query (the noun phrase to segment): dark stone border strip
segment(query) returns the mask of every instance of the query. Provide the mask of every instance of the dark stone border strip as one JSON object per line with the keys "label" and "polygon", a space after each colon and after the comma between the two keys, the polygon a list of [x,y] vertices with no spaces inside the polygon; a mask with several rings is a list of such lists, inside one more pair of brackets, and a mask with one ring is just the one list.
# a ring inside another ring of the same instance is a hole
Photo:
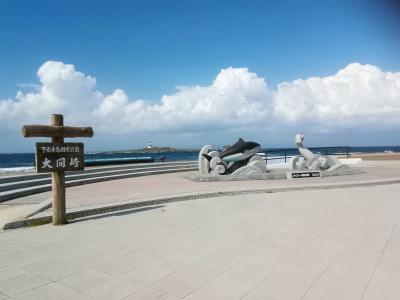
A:
{"label": "dark stone border strip", "polygon": [[[66,213],[67,220],[72,220],[97,215],[138,208],[146,206],[152,206],[169,203],[184,201],[218,197],[225,196],[247,195],[268,193],[289,192],[301,191],[320,190],[325,190],[345,188],[365,187],[394,184],[400,184],[400,178],[390,180],[366,181],[357,183],[321,185],[317,186],[306,186],[282,188],[260,189],[225,191],[213,192],[189,195],[175,196],[150,200],[113,205],[88,209]],[[4,225],[3,229],[6,230],[47,224],[52,222],[52,215],[26,219],[10,222]]]}

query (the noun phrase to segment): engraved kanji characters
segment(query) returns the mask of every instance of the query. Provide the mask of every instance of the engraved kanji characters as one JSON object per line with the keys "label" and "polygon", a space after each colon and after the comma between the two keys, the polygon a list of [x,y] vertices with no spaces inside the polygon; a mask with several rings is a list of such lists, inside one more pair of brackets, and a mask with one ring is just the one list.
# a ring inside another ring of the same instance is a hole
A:
{"label": "engraved kanji characters", "polygon": [[47,158],[46,157],[42,163],[42,168],[45,169],[43,168],[47,168],[51,169],[53,167],[49,164],[51,164],[51,160],[50,160]]}
{"label": "engraved kanji characters", "polygon": [[63,157],[56,160],[56,167],[65,168],[65,163],[66,159]]}
{"label": "engraved kanji characters", "polygon": [[80,161],[79,161],[78,157],[74,157],[70,159],[70,166],[77,167],[75,168],[79,167],[79,165]]}

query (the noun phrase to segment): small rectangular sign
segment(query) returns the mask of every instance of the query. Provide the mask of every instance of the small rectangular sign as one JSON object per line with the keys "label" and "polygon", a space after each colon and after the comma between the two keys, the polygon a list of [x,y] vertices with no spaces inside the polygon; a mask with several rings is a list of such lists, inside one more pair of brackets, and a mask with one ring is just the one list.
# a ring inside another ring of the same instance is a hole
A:
{"label": "small rectangular sign", "polygon": [[305,171],[303,172],[289,172],[287,177],[288,179],[307,178],[317,177],[321,177],[321,175],[319,171]]}
{"label": "small rectangular sign", "polygon": [[84,147],[83,143],[64,143],[60,144],[46,143],[36,143],[36,151],[35,156],[36,172],[41,173],[56,171],[76,171],[84,169]]}

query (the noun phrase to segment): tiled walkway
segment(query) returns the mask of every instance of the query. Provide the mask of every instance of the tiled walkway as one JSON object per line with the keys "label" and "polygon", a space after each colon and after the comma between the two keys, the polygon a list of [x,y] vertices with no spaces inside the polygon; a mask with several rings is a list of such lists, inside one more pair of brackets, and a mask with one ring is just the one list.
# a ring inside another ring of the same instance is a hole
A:
{"label": "tiled walkway", "polygon": [[400,184],[374,187],[280,193],[216,198],[182,202],[121,212],[110,216],[98,216],[60,227],[50,225],[0,232],[0,299],[180,299],[362,299],[400,299]]}

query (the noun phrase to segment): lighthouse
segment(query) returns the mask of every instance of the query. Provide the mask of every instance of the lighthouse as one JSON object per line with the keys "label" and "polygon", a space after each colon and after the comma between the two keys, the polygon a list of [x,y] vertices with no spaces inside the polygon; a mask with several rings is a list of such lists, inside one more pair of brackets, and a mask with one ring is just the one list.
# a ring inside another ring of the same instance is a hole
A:
{"label": "lighthouse", "polygon": [[147,148],[150,149],[152,148],[151,139],[150,141],[149,139]]}

